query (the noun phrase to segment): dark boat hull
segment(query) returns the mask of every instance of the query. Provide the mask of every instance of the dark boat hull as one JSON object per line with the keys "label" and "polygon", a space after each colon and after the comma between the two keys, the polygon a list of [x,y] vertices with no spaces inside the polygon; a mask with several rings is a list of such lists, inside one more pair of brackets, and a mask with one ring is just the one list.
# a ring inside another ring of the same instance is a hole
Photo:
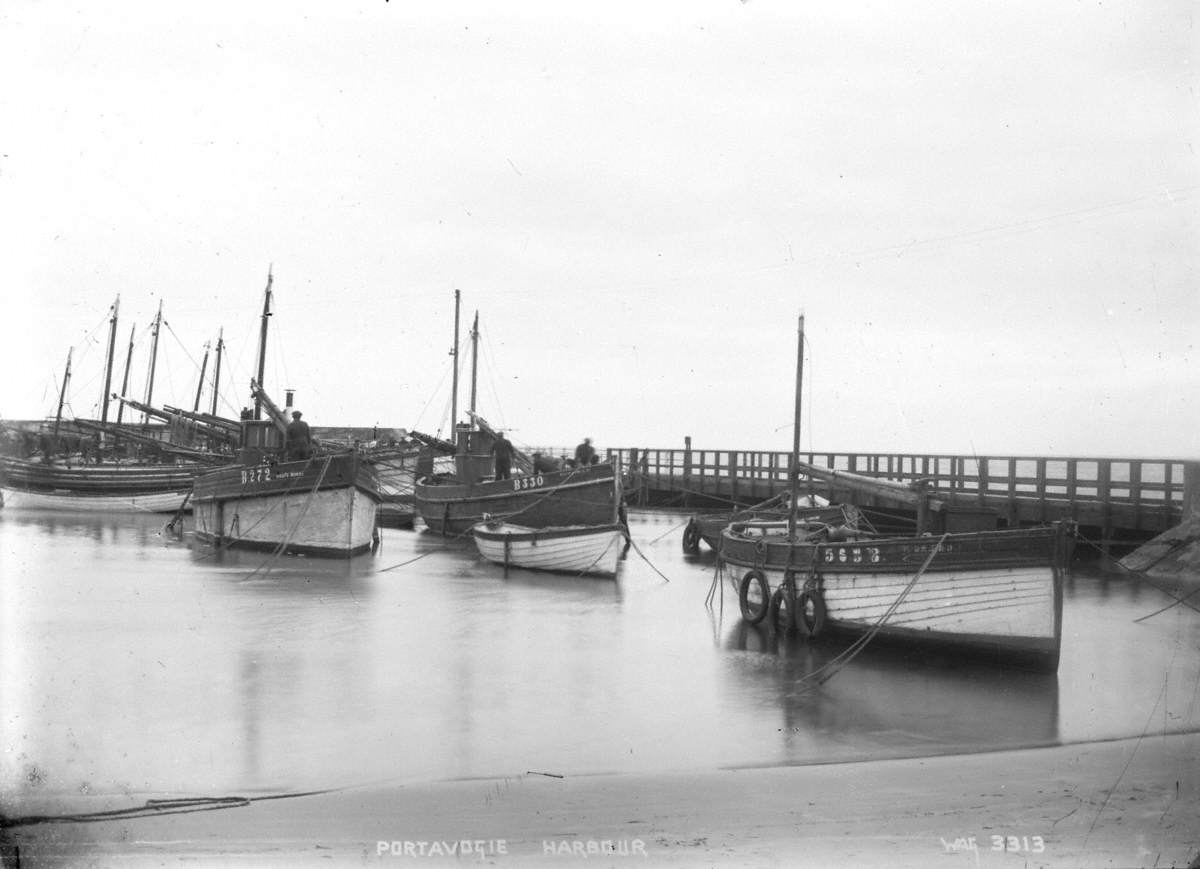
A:
{"label": "dark boat hull", "polygon": [[430,530],[448,536],[466,536],[473,526],[487,519],[504,520],[531,527],[575,525],[602,525],[612,521],[619,493],[614,467],[610,464],[598,464],[583,468],[524,475],[508,480],[492,480],[469,484],[426,477],[416,483],[414,494],[416,513]]}
{"label": "dark boat hull", "polygon": [[211,465],[130,465],[106,464],[69,467],[0,456],[0,488],[3,492],[5,506],[12,509],[47,509],[142,512],[175,512],[180,508],[197,475],[213,470]]}

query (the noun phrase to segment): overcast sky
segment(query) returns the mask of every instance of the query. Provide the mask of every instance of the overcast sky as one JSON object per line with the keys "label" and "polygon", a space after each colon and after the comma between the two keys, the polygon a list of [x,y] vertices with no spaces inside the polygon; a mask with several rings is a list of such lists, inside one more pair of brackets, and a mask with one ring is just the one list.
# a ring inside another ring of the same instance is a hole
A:
{"label": "overcast sky", "polygon": [[463,407],[468,402],[467,324],[480,311],[479,411],[523,445],[681,446],[788,450],[792,439],[797,315],[807,316],[802,445],[818,450],[1200,458],[1198,75],[1198,39],[1190,1],[798,4],[781,0],[667,3],[429,5],[397,2],[51,4],[11,0],[0,6],[0,201],[5,328],[0,347],[0,417],[53,415],[68,348],[75,347],[69,411],[97,416],[110,303],[121,294],[117,379],[136,323],[131,394],[143,395],[154,310],[165,310],[154,401],[191,407],[204,345],[225,328],[225,413],[246,403],[267,268],[276,282],[265,385],[279,398],[291,386],[310,423],[447,430],[455,288],[463,291]]}

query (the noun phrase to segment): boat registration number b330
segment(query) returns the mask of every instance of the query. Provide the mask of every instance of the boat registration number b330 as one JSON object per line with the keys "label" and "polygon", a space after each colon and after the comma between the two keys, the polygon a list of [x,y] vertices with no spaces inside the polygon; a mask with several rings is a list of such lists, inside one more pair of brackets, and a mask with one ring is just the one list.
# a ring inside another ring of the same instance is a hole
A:
{"label": "boat registration number b330", "polygon": [[512,480],[514,491],[519,491],[539,487],[545,484],[545,480],[543,475],[539,474],[525,477],[517,477]]}

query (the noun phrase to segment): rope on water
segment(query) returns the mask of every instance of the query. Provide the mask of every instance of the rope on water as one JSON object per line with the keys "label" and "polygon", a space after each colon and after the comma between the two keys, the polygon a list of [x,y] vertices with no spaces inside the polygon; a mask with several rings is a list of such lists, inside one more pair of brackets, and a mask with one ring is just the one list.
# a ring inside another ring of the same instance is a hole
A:
{"label": "rope on water", "polygon": [[[1119,561],[1115,561],[1116,565],[1126,572],[1172,599],[1172,603],[1161,609],[1133,620],[1137,623],[1152,617],[1177,605],[1182,604],[1200,613],[1200,609],[1190,603],[1189,599],[1200,590],[1196,590],[1183,597],[1179,597],[1157,583],[1143,571],[1128,567]],[[1103,548],[1085,536],[1077,532],[1075,537],[1100,552],[1104,554]],[[1169,551],[1146,567],[1153,566],[1179,547],[1172,547]]]}
{"label": "rope on water", "polygon": [[719,555],[715,563],[713,578],[705,602],[706,607],[710,608],[715,596],[719,583],[720,575],[722,564]]}
{"label": "rope on water", "polygon": [[414,557],[390,566],[378,569],[376,573],[388,572],[403,567],[421,560],[431,555],[444,550],[450,548],[450,540],[447,541],[428,551]]}
{"label": "rope on water", "polygon": [[644,554],[633,541],[631,536],[627,538],[627,539],[631,547],[664,581],[669,583],[670,581]]}
{"label": "rope on water", "polygon": [[143,805],[119,809],[95,812],[58,815],[33,815],[8,818],[0,816],[0,829],[46,824],[107,822],[147,817],[245,807],[255,802],[322,795],[338,792],[339,788],[302,792],[291,792],[253,797],[232,796],[224,797],[195,797],[172,799],[148,799]]}
{"label": "rope on water", "polygon": [[686,526],[691,520],[691,516],[689,518],[678,524],[673,526],[662,534],[650,541],[648,545],[653,545],[655,544],[668,535]]}

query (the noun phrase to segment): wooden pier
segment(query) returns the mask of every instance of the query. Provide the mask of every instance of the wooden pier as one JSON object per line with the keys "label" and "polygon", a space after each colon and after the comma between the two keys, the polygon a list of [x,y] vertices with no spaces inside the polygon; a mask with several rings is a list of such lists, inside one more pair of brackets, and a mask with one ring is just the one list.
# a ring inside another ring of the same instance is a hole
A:
{"label": "wooden pier", "polygon": [[[800,460],[816,466],[916,486],[924,483],[933,495],[961,510],[977,509],[994,513],[1010,527],[1071,519],[1087,530],[1107,548],[1109,544],[1136,544],[1175,526],[1200,503],[1200,460],[907,454],[804,453]],[[788,487],[789,452],[692,449],[689,444],[682,449],[611,449],[608,454],[620,459],[636,480],[635,500],[640,505],[691,509],[722,508],[759,502]],[[835,501],[852,501],[859,506],[910,512],[911,504],[886,494],[850,497],[834,483],[804,480],[802,487]]]}

